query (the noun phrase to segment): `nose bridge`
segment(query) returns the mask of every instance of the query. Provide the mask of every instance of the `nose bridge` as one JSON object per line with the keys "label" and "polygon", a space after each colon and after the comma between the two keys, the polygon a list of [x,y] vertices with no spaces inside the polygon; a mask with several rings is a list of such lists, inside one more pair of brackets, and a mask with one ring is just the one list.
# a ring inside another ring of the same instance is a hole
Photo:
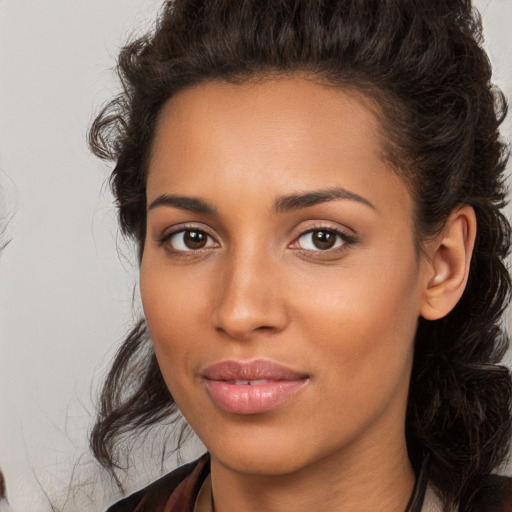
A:
{"label": "nose bridge", "polygon": [[265,248],[253,243],[248,243],[243,246],[232,249],[223,264],[219,277],[219,285],[214,315],[214,321],[216,329],[223,331],[233,338],[244,339],[256,331],[280,331],[286,323],[286,309],[279,281],[276,277],[276,268],[277,263]]}

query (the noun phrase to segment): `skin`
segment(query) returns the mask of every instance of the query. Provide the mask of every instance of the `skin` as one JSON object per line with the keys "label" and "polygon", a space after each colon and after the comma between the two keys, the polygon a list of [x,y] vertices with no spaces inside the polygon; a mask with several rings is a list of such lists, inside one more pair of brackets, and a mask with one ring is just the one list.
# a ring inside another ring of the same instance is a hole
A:
{"label": "skin", "polygon": [[[455,214],[443,236],[419,253],[415,244],[412,199],[406,186],[385,161],[377,121],[361,96],[326,87],[298,76],[235,85],[222,82],[206,83],[184,91],[164,104],[156,131],[147,180],[148,218],[140,281],[143,306],[162,374],[180,410],[211,454],[211,485],[216,512],[241,511],[403,511],[416,479],[406,452],[404,424],[416,326],[420,314],[434,318],[446,313],[462,292],[471,244],[466,238],[474,232],[470,210]],[[208,393],[201,372],[210,365],[227,360],[249,361],[267,358],[307,375],[306,385],[272,410],[248,415],[228,413],[217,406]],[[275,211],[276,198],[339,187],[356,195],[286,211]],[[151,205],[165,194],[204,199],[215,212],[198,212],[167,204]],[[328,232],[336,239],[332,249],[316,246],[310,230]],[[187,246],[183,230],[203,232],[205,243],[201,248]]]}

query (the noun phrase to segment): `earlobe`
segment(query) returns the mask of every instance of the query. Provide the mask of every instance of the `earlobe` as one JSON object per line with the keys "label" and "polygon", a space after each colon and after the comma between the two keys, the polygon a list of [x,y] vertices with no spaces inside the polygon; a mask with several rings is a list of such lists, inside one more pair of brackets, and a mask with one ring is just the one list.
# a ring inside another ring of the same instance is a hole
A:
{"label": "earlobe", "polygon": [[442,231],[437,237],[428,243],[428,250],[429,258],[425,265],[424,293],[420,312],[421,316],[428,320],[437,320],[447,315],[453,308],[461,297],[466,285],[469,273],[470,263],[476,235],[476,216],[472,207],[465,205],[454,210],[448,218]]}

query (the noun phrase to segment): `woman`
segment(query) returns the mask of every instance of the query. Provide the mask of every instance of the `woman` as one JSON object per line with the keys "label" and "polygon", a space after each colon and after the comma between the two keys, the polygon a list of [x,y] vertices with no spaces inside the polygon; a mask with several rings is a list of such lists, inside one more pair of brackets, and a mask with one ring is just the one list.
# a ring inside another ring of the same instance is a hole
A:
{"label": "woman", "polygon": [[140,285],[145,317],[130,334],[117,355],[103,391],[100,415],[90,440],[96,458],[110,470],[118,466],[117,441],[163,421],[169,423],[183,416],[205,445],[209,453],[116,504],[108,510],[224,511],[331,511],[511,510],[512,490],[509,479],[488,475],[504,462],[509,449],[511,388],[509,372],[498,364],[509,342],[499,326],[511,283],[503,261],[509,249],[510,228],[502,213],[505,152],[497,130],[506,110],[502,95],[490,85],[490,65],[480,43],[480,24],[468,1],[341,0],[209,1],[178,0],[164,5],[155,31],[124,48],[118,65],[125,91],[99,114],[91,130],[91,146],[97,155],[117,161],[112,177],[122,229],[138,242],[141,269]]}

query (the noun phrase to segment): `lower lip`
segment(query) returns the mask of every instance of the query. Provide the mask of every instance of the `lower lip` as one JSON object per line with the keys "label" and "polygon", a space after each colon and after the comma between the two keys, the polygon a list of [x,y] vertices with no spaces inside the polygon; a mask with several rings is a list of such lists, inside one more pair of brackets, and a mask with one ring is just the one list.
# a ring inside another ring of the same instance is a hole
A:
{"label": "lower lip", "polygon": [[222,409],[228,412],[238,414],[255,414],[265,412],[274,408],[292,396],[302,388],[307,383],[307,379],[293,380],[273,381],[255,385],[239,385],[231,384],[225,381],[211,380],[206,380],[206,386],[209,394],[215,403]]}

